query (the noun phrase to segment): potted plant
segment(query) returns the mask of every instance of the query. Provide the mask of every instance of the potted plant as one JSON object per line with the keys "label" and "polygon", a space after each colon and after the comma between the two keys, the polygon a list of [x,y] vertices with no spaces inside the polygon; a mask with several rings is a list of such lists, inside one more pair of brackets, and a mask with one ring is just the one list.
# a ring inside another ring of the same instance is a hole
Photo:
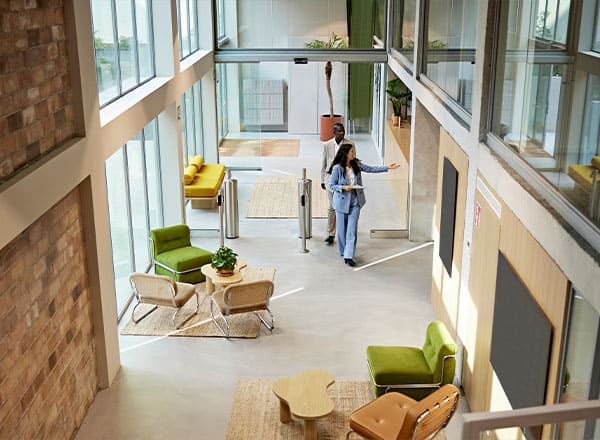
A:
{"label": "potted plant", "polygon": [[212,268],[216,269],[217,274],[221,276],[228,276],[233,275],[235,266],[237,262],[237,255],[232,249],[225,246],[221,246],[214,254],[212,258],[211,265]]}
{"label": "potted plant", "polygon": [[392,122],[394,126],[398,126],[400,122],[402,114],[402,110],[406,108],[408,104],[408,100],[411,95],[411,93],[401,80],[397,78],[388,81],[386,91],[392,104]]}
{"label": "potted plant", "polygon": [[[329,100],[329,114],[321,115],[320,126],[320,138],[323,142],[331,138],[334,124],[343,122],[343,116],[339,114],[334,114],[333,103],[333,97],[331,89],[331,85],[332,65],[331,61],[327,61],[325,66],[326,88]],[[306,48],[321,49],[340,49],[348,47],[345,37],[338,35],[334,32],[332,32],[328,40],[315,39],[305,43]]]}

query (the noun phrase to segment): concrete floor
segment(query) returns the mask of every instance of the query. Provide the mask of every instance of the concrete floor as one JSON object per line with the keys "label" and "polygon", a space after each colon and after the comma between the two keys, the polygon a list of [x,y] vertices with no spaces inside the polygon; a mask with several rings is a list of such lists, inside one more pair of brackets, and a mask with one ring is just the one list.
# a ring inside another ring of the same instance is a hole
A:
{"label": "concrete floor", "polygon": [[[121,369],[111,387],[98,393],[76,437],[81,439],[225,439],[237,381],[241,379],[276,378],[315,368],[330,370],[338,380],[369,380],[364,356],[367,345],[422,345],[427,324],[436,317],[430,304],[432,245],[364,268],[368,264],[416,247],[423,244],[400,239],[370,239],[370,228],[405,228],[405,203],[398,202],[398,194],[406,192],[407,170],[405,162],[403,168],[384,174],[363,174],[367,204],[361,211],[355,269],[345,266],[337,251],[337,244],[328,247],[324,242],[326,219],[313,219],[313,238],[308,241],[309,254],[299,253],[298,219],[248,219],[244,217],[246,203],[258,172],[234,172],[233,178],[238,179],[240,216],[240,238],[225,241],[250,265],[276,268],[274,297],[271,304],[277,326],[270,335],[263,327],[257,339],[239,340],[222,338],[121,336]],[[300,158],[260,158],[263,174],[289,173],[300,176],[301,168],[306,167],[309,175],[317,178],[312,190],[320,191],[318,179],[322,148],[317,136],[295,136],[301,138]],[[372,165],[380,163],[370,137],[362,135],[350,137],[356,142],[358,157]],[[217,225],[216,213],[192,212],[188,208],[188,223],[193,227]],[[194,244],[209,249],[217,249],[220,240],[216,234],[207,233],[205,237],[194,237]],[[461,416],[457,413],[446,430],[446,437],[451,440],[459,437]],[[395,151],[389,151],[386,162],[398,160]],[[459,406],[459,413],[469,410],[463,398]],[[127,314],[121,325],[129,319]]]}

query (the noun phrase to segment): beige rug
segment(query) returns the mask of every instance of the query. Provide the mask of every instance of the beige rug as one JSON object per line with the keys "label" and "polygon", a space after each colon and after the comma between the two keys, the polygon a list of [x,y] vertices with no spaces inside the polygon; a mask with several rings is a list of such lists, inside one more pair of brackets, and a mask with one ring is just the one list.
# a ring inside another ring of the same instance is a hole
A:
{"label": "beige rug", "polygon": [[266,156],[289,157],[295,157],[299,155],[300,139],[224,139],[219,146],[219,156]]}
{"label": "beige rug", "polygon": [[[259,176],[256,181],[254,188],[247,206],[246,217],[253,218],[298,218],[298,181],[301,177],[291,176]],[[320,187],[320,178],[312,178],[311,194],[312,202],[312,218],[326,218],[327,214],[328,203],[326,191]]]}
{"label": "beige rug", "polygon": [[[247,380],[239,382],[229,421],[227,440],[245,440],[250,439],[273,440],[303,440],[303,421],[293,418],[289,424],[282,424],[279,419],[279,401],[272,391],[273,380]],[[345,439],[346,433],[349,429],[349,417],[354,410],[374,399],[369,383],[360,381],[336,381],[328,390],[328,394],[334,400],[335,410],[328,416],[317,420],[317,439],[322,440]],[[441,431],[434,440],[444,440],[445,436]],[[352,440],[359,440],[359,435],[350,436]]]}
{"label": "beige rug", "polygon": [[[210,318],[210,299],[205,292],[205,283],[199,283],[196,289],[199,293],[200,307],[197,315],[188,320],[179,330],[175,329],[171,319],[175,309],[167,307],[160,307],[137,324],[130,320],[121,331],[121,335],[170,336],[219,337],[224,337]],[[256,338],[260,331],[260,322],[253,312],[229,316],[228,320],[230,327],[230,338]],[[249,281],[263,279],[274,279],[275,268],[248,268],[243,272],[244,280]],[[195,299],[193,296],[185,305],[177,316],[176,323],[179,324],[194,312],[196,305]],[[137,318],[153,306],[142,303],[135,312]]]}

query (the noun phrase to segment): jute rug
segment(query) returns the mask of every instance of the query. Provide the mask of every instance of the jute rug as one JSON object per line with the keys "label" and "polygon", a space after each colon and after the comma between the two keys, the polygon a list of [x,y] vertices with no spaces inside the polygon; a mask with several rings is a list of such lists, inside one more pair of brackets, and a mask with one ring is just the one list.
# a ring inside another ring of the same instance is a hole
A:
{"label": "jute rug", "polygon": [[299,155],[300,139],[224,139],[219,146],[219,154],[222,156],[266,156],[289,157],[295,157]]}
{"label": "jute rug", "polygon": [[[272,391],[273,380],[246,380],[239,382],[229,421],[227,440],[245,440],[250,439],[273,440],[303,440],[303,421],[295,418],[285,425],[279,421],[279,401]],[[351,381],[336,381],[327,391],[329,396],[333,399],[335,407],[334,411],[326,417],[317,420],[317,439],[322,440],[345,439],[345,435],[349,428],[349,417],[354,410],[374,399],[369,382]],[[434,439],[444,440],[445,436],[441,433]],[[352,435],[351,439],[360,439],[358,435]]]}
{"label": "jute rug", "polygon": [[[171,318],[176,309],[168,307],[160,307],[137,324],[130,320],[121,331],[121,335],[172,336],[219,337],[224,337],[210,318],[210,299],[206,293],[205,283],[199,283],[196,289],[199,294],[200,306],[197,314],[190,319],[178,330],[173,326]],[[254,313],[245,313],[231,316],[227,318],[230,325],[230,338],[256,338],[260,330],[260,322]],[[249,281],[263,279],[273,280],[275,269],[269,268],[248,268],[243,272],[244,280]],[[180,324],[184,320],[193,314],[196,306],[195,298],[193,296],[184,306],[179,313],[176,320],[176,324]],[[136,311],[136,317],[142,316],[145,311],[149,310],[153,306],[146,304],[141,304]]]}
{"label": "jute rug", "polygon": [[[246,217],[251,218],[298,218],[298,183],[299,177],[291,176],[258,176],[247,206]],[[311,195],[312,203],[312,218],[326,218],[327,214],[328,203],[326,191],[321,189],[320,184],[320,178],[312,179]]]}

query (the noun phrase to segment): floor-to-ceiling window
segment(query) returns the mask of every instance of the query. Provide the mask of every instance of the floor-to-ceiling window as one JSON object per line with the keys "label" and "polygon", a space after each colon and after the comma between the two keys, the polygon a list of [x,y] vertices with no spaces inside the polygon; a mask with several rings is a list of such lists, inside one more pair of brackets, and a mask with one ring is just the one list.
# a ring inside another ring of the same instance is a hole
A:
{"label": "floor-to-ceiling window", "polygon": [[477,30],[478,0],[432,0],[427,3],[426,45],[424,49],[424,58],[422,70],[426,77],[439,87],[463,109],[468,113],[471,113],[473,80],[475,69],[475,53]]}
{"label": "floor-to-ceiling window", "polygon": [[[600,180],[593,177],[592,158],[600,153],[599,139],[600,123],[600,86],[599,81],[600,55],[593,52],[594,43],[591,30],[597,27],[598,17],[594,15],[600,2],[590,2],[584,6],[565,0],[541,1],[529,3],[510,1],[500,3],[495,82],[492,115],[492,131],[505,144],[541,175],[588,220],[600,226]],[[568,30],[570,14],[576,14],[578,6],[591,14],[582,13],[580,26],[583,36],[579,38]],[[572,54],[569,47],[578,47]]]}
{"label": "floor-to-ceiling window", "polygon": [[393,0],[392,18],[391,22],[392,46],[395,52],[399,53],[406,58],[409,63],[414,63],[415,34],[416,12],[416,0]]}
{"label": "floor-to-ceiling window", "polygon": [[[599,399],[600,392],[600,314],[581,296],[574,290],[570,311],[570,316],[563,370],[562,387],[559,398],[559,402],[574,402]],[[579,439],[600,439],[600,425],[594,420],[564,423],[557,426],[557,438],[574,440]]]}
{"label": "floor-to-ceiling window", "polygon": [[97,77],[100,104],[104,105],[113,101],[155,76],[154,57],[154,37],[151,17],[152,11],[152,0],[91,0]]}
{"label": "floor-to-ceiling window", "polygon": [[185,165],[189,164],[189,159],[197,155],[204,155],[204,140],[202,122],[203,124],[202,115],[201,84],[198,82],[184,93],[182,104],[182,111],[183,115],[182,122],[182,132],[184,160]]}
{"label": "floor-to-ceiling window", "polygon": [[120,317],[129,304],[130,296],[128,277],[131,272],[145,272],[150,262],[148,236],[151,229],[164,226],[161,193],[161,180],[157,122],[153,121],[105,161],[105,166],[109,211],[111,240],[113,252],[113,263],[117,301],[117,309]]}

